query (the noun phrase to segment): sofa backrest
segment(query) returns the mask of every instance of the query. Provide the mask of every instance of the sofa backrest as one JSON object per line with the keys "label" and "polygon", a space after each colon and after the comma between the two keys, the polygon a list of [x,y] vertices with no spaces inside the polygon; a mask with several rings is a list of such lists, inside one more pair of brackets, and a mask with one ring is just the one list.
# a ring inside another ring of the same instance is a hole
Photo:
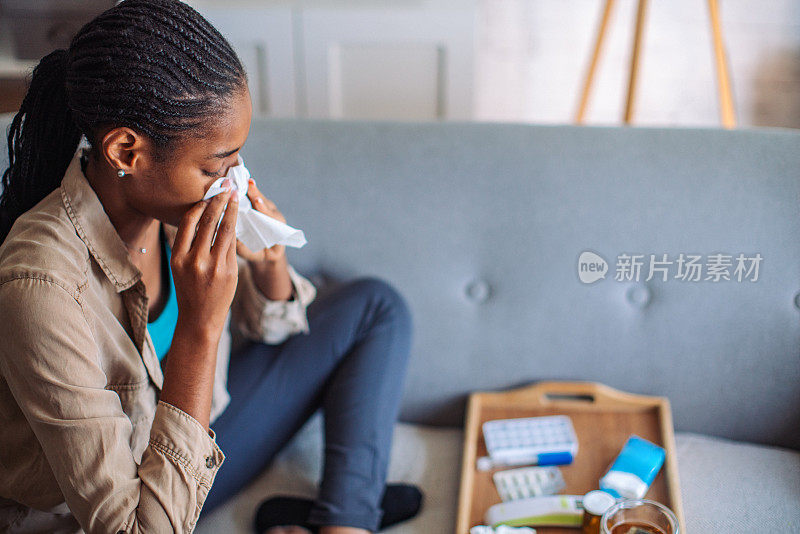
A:
{"label": "sofa backrest", "polygon": [[[242,156],[263,193],[275,202],[290,224],[304,230],[308,243],[303,249],[287,249],[290,263],[318,284],[368,275],[379,276],[393,284],[408,300],[414,316],[414,338],[401,420],[450,426],[461,424],[465,398],[470,391],[506,389],[541,380],[594,380],[630,392],[669,397],[677,429],[800,448],[800,131],[782,130],[740,130],[551,126],[487,123],[255,119]],[[579,259],[584,251],[583,276],[590,277],[606,262],[606,278],[585,284],[579,275]],[[625,256],[642,255],[638,282]],[[687,263],[679,272],[679,255],[700,265],[700,282]]]}

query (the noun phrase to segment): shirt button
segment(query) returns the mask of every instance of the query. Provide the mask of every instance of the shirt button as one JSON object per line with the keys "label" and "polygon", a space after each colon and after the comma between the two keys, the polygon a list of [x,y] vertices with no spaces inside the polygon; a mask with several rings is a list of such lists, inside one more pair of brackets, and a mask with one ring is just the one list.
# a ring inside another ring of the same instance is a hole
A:
{"label": "shirt button", "polygon": [[216,464],[215,458],[211,456],[207,456],[206,459],[206,467],[210,469],[214,467]]}

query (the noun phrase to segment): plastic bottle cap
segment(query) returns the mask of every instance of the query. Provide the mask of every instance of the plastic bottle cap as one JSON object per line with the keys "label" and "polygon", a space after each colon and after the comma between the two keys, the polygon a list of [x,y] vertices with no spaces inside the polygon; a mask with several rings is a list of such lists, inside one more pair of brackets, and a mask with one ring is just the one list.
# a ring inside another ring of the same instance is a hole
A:
{"label": "plastic bottle cap", "polygon": [[616,500],[612,495],[604,491],[598,490],[594,490],[589,492],[584,496],[582,501],[584,510],[594,515],[601,516],[608,509],[615,504]]}

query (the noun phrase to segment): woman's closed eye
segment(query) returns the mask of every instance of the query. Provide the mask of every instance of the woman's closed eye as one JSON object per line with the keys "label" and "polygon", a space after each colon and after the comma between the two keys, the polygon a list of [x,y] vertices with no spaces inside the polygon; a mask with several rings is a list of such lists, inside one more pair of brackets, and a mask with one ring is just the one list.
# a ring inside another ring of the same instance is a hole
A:
{"label": "woman's closed eye", "polygon": [[219,170],[215,172],[213,172],[202,170],[202,171],[206,176],[213,177],[217,178],[222,176],[222,169]]}

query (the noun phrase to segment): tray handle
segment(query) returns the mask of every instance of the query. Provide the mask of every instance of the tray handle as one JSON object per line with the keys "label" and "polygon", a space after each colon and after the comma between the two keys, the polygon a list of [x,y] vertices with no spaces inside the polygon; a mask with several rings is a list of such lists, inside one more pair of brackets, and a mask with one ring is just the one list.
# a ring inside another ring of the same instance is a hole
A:
{"label": "tray handle", "polygon": [[556,406],[564,404],[571,406],[582,405],[597,407],[627,405],[651,406],[660,398],[626,393],[596,382],[540,382],[525,386],[516,389],[499,392],[484,393],[489,396],[502,395],[504,402],[546,406]]}

